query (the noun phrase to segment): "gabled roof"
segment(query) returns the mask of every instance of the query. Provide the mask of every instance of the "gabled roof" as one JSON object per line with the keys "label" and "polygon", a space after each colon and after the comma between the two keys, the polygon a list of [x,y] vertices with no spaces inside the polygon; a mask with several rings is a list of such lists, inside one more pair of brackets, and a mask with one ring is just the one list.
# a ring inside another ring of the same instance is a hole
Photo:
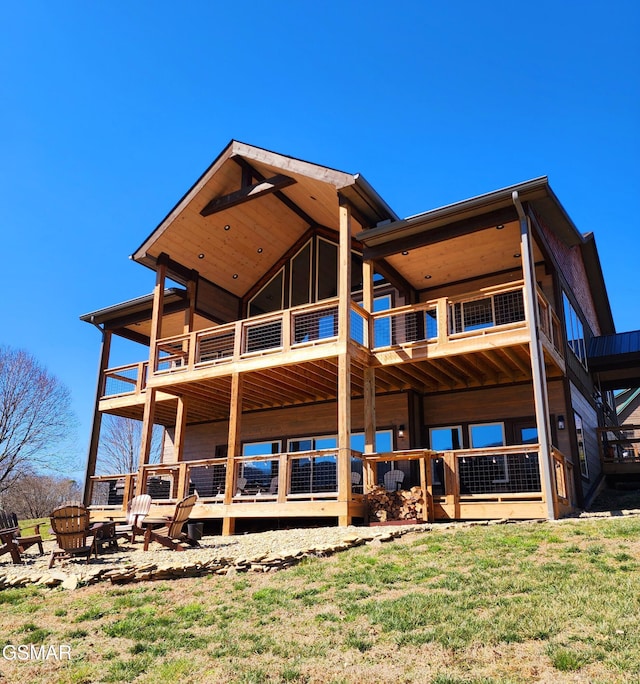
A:
{"label": "gabled roof", "polygon": [[505,224],[517,219],[512,195],[516,191],[521,202],[529,204],[563,242],[569,246],[579,246],[588,275],[593,299],[603,331],[614,332],[615,328],[605,284],[593,234],[581,234],[551,188],[546,175],[537,178],[415,215],[402,220],[390,222],[363,231],[356,236],[365,246],[365,258],[383,257],[398,251],[398,245],[407,250],[421,246],[461,237],[482,229],[493,223]]}
{"label": "gabled roof", "polygon": [[232,140],[212,164],[131,256],[135,260],[154,269],[160,253],[168,253],[174,262],[184,267],[183,271],[169,269],[171,276],[179,282],[185,282],[185,271],[193,269],[206,279],[219,285],[237,297],[242,296],[265,273],[312,227],[321,226],[336,231],[339,226],[339,197],[347,198],[352,207],[354,233],[385,220],[397,220],[397,216],[360,174],[347,173],[280,154]]}

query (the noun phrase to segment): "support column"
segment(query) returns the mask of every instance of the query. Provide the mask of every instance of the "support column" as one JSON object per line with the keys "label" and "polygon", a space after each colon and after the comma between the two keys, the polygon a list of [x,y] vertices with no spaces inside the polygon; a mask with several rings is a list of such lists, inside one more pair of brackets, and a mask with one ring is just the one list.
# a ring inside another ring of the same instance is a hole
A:
{"label": "support column", "polygon": [[88,451],[84,487],[83,501],[86,506],[89,506],[91,502],[91,477],[95,474],[102,418],[99,408],[100,399],[103,394],[104,384],[104,372],[108,366],[109,360],[112,336],[112,331],[101,329],[102,337],[97,379],[92,428]]}
{"label": "support column", "polygon": [[234,372],[231,379],[231,395],[229,419],[228,444],[224,502],[225,506],[225,516],[223,520],[222,535],[232,535],[235,530],[235,518],[226,515],[228,508],[232,503],[235,485],[235,467],[237,458],[241,455],[241,428],[242,408],[243,378],[241,374]]}
{"label": "support column", "polygon": [[[163,254],[158,257],[154,292],[150,338],[149,365],[149,377],[152,377],[156,369],[156,346],[157,340],[161,339],[162,327],[162,318],[164,307],[164,294],[166,274],[167,255]],[[136,494],[144,493],[145,484],[141,472],[142,466],[148,463],[151,447],[155,414],[156,389],[147,387],[145,391],[145,401],[143,421],[141,435],[138,475],[136,486]]]}
{"label": "support column", "polygon": [[[364,454],[376,453],[376,406],[375,367],[367,367],[364,371],[364,433],[365,439]],[[373,280],[374,269],[372,260],[364,260],[363,265],[363,309],[369,314],[373,312],[374,289]],[[363,492],[365,493],[375,485],[373,467],[365,460],[363,471]],[[370,318],[368,318],[369,323],[367,331],[367,347],[371,349],[374,336],[374,329]]]}
{"label": "support column", "polygon": [[178,396],[177,401],[176,422],[174,440],[174,451],[175,461],[179,462],[183,460],[184,444],[187,416],[187,399],[181,396]]}
{"label": "support column", "polygon": [[524,213],[517,192],[513,192],[513,199],[520,221],[522,263],[524,282],[524,301],[526,317],[530,331],[530,350],[536,423],[540,453],[540,466],[542,481],[542,489],[546,505],[548,520],[556,519],[554,481],[552,473],[551,432],[547,386],[542,343],[540,339],[535,271],[530,221]]}
{"label": "support column", "polygon": [[340,198],[339,216],[340,220],[338,286],[339,303],[338,308],[338,340],[339,344],[337,401],[338,407],[338,462],[337,466],[338,488],[338,500],[344,504],[344,512],[339,518],[339,525],[348,525],[351,521],[347,508],[351,495],[351,470],[350,466],[351,452],[351,362],[350,354],[351,284],[351,213],[349,205]]}

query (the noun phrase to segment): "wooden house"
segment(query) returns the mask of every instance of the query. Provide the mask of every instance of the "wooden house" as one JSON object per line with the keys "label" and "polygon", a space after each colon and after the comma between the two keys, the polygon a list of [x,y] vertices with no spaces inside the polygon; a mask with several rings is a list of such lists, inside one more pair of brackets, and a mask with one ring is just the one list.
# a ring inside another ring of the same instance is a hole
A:
{"label": "wooden house", "polygon": [[[102,330],[102,349],[85,496],[95,518],[112,514],[136,493],[150,492],[157,510],[194,491],[200,497],[192,518],[220,521],[224,533],[233,533],[237,521],[331,519],[342,524],[367,519],[367,494],[380,485],[414,491],[422,502],[423,519],[555,518],[588,501],[602,477],[596,429],[612,422],[611,393],[600,391],[587,363],[589,339],[615,332],[593,236],[580,234],[543,177],[401,220],[364,178],[232,141],[131,257],[156,273],[153,294],[82,316]],[[102,417],[105,412],[142,421],[143,436],[137,472],[95,475]],[[110,367],[109,350],[114,335],[141,342],[149,351],[126,366]],[[161,464],[148,464],[152,425],[166,428]]]}

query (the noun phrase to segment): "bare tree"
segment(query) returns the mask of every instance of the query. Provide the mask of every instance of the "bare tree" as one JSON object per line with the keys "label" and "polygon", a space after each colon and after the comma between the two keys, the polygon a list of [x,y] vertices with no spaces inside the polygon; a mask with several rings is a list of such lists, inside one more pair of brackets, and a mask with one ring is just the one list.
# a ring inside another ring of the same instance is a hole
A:
{"label": "bare tree", "polygon": [[[142,421],[124,417],[111,415],[105,415],[102,424],[98,457],[98,470],[104,474],[112,474],[136,472],[138,468],[140,447],[142,435]],[[163,428],[159,426],[154,426],[149,461],[151,463],[159,463],[162,445]]]}
{"label": "bare tree", "polygon": [[44,368],[26,351],[0,347],[0,493],[4,491],[21,477],[37,469],[52,469],[62,464],[62,459],[68,456],[67,441],[75,422],[71,407],[70,394],[67,388]]}
{"label": "bare tree", "polygon": [[74,501],[82,499],[82,492],[79,485],[76,481],[66,478],[44,475],[28,474],[15,481],[3,494],[1,498],[3,508],[8,511],[15,512],[19,518],[37,518],[48,517],[56,507],[67,501]]}

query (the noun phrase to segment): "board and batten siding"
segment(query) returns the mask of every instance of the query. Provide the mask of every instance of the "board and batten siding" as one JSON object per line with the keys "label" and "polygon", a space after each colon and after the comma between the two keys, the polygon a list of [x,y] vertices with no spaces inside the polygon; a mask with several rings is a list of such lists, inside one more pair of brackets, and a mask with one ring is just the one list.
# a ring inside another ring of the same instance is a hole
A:
{"label": "board and batten siding", "polygon": [[[457,425],[465,423],[497,422],[535,416],[535,411],[532,385],[523,384],[428,395],[424,397],[424,423],[426,427]],[[566,416],[568,410],[562,381],[548,381],[549,413],[557,420],[558,415]],[[554,428],[554,441],[566,457],[571,458],[571,444],[568,430],[558,430]]]}
{"label": "board and batten siding", "polygon": [[[588,480],[590,484],[597,482],[601,472],[601,468],[596,428],[598,427],[598,418],[596,410],[590,402],[571,381],[571,403],[574,411],[580,415],[583,425],[583,433],[588,473]],[[575,467],[580,469],[580,465],[577,453],[574,459]],[[585,486],[585,492],[589,489]]]}
{"label": "board and batten siding", "polygon": [[[286,451],[286,439],[337,434],[337,404],[331,401],[318,404],[248,413],[242,416],[242,442],[269,441],[282,440],[282,450]],[[218,421],[210,423],[186,426],[183,460],[193,460],[213,458],[217,446],[228,444],[228,421]],[[406,392],[376,397],[376,408],[377,426],[380,430],[408,424],[408,405]],[[364,430],[363,399],[353,399],[352,404],[352,432],[360,432]],[[174,462],[174,429],[169,427],[166,432],[162,462]],[[406,431],[404,440],[398,439],[396,449],[409,449],[408,431]]]}

